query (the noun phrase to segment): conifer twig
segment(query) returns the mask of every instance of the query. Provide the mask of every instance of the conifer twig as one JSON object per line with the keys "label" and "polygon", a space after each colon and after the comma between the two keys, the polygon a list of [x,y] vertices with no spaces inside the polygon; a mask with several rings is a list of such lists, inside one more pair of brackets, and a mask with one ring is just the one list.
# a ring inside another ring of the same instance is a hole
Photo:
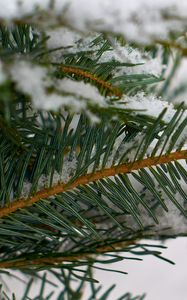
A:
{"label": "conifer twig", "polygon": [[77,75],[86,79],[89,79],[97,84],[102,87],[107,89],[109,91],[109,95],[113,95],[118,97],[121,98],[122,96],[122,92],[117,88],[113,86],[109,83],[106,81],[87,71],[85,71],[79,68],[66,66],[61,65],[61,67],[60,67],[63,71],[64,72],[69,74],[73,74]]}
{"label": "conifer twig", "polygon": [[178,151],[167,154],[161,156],[153,157],[146,158],[142,160],[127,163],[101,170],[89,174],[83,175],[78,178],[72,183],[65,183],[67,184],[62,183],[55,185],[50,188],[46,188],[42,190],[37,192],[29,198],[22,198],[18,200],[12,202],[8,207],[4,207],[0,209],[0,218],[5,217],[19,209],[23,209],[36,203],[41,200],[44,200],[50,197],[63,192],[74,189],[80,185],[85,185],[96,181],[106,177],[118,175],[119,174],[128,173],[144,168],[148,168],[154,166],[171,162],[176,160],[187,159],[187,150],[181,150],[183,151]]}
{"label": "conifer twig", "polygon": [[55,257],[47,256],[39,258],[34,259],[17,258],[16,260],[4,261],[0,262],[0,269],[15,268],[16,268],[20,269],[38,265],[53,266],[58,264],[62,264],[65,262],[78,262],[86,260],[93,260],[96,255],[100,255],[118,250],[124,251],[122,249],[126,248],[131,245],[136,243],[137,242],[133,239],[134,240],[130,240],[115,242],[105,246],[100,246],[96,248],[94,248],[94,253],[90,252],[76,253],[73,255],[63,255],[59,253],[58,252],[59,255]]}

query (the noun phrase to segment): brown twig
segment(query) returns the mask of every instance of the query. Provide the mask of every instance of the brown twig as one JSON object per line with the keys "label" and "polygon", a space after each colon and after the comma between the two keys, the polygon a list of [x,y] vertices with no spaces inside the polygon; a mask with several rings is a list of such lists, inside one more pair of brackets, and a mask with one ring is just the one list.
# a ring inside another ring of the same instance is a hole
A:
{"label": "brown twig", "polygon": [[187,56],[187,48],[185,47],[180,46],[182,45],[175,43],[177,42],[172,41],[162,40],[156,40],[156,43],[160,44],[160,45],[173,48],[179,50],[182,54],[183,56]]}
{"label": "brown twig", "polygon": [[183,159],[187,159],[187,150],[181,150],[183,151],[178,151],[168,154],[162,156],[154,157],[150,157],[145,159],[116,166],[98,171],[94,173],[83,175],[76,179],[74,182],[65,184],[61,183],[54,186],[50,188],[46,188],[42,190],[35,193],[36,194],[29,198],[23,198],[13,202],[7,207],[0,208],[0,218],[5,217],[14,212],[18,210],[32,205],[43,199],[46,199],[57,194],[70,190],[74,189],[80,185],[85,185],[96,181],[106,177],[118,175],[118,174],[129,173],[133,171],[138,170],[142,168],[147,168],[158,165],[168,163],[172,161]]}
{"label": "brown twig", "polygon": [[60,68],[64,71],[63,72],[70,74],[74,74],[84,78],[91,79],[89,80],[93,81],[100,86],[107,89],[108,90],[110,95],[112,95],[116,96],[120,98],[122,97],[122,92],[117,88],[111,85],[111,84],[104,80],[100,78],[95,76],[95,75],[83,70],[79,68],[64,66],[62,64]]}
{"label": "brown twig", "polygon": [[71,262],[75,261],[75,262],[87,260],[93,260],[96,255],[112,252],[119,250],[123,251],[123,249],[128,247],[128,246],[136,243],[135,240],[126,240],[128,241],[123,241],[112,243],[109,245],[105,246],[101,246],[95,249],[94,248],[94,253],[90,252],[81,253],[67,256],[63,256],[59,253],[59,257],[52,257],[48,256],[35,259],[17,259],[13,261],[8,261],[0,262],[0,269],[15,268],[20,268],[18,269],[24,268],[41,266],[53,266],[57,265],[62,264],[65,262]]}

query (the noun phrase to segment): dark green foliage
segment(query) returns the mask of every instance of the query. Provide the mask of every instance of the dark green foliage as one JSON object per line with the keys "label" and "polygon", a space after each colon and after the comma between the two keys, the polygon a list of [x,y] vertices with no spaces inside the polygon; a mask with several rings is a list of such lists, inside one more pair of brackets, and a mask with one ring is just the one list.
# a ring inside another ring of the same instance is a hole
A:
{"label": "dark green foliage", "polygon": [[0,45],[1,57],[7,58],[7,56],[11,57],[12,59],[13,55],[14,55],[19,53],[23,55],[31,55],[31,57],[37,55],[45,49],[45,44],[46,38],[43,38],[37,30],[34,30],[30,25],[24,24],[22,25],[14,26],[13,25],[11,30],[10,27],[6,27],[2,25],[0,27]]}
{"label": "dark green foliage", "polygon": [[[153,245],[144,245],[135,241],[141,238],[152,237],[156,226],[160,226],[158,211],[168,212],[168,205],[172,204],[187,218],[186,205],[187,195],[183,187],[187,180],[186,162],[178,162],[160,163],[153,167],[133,169],[133,164],[146,158],[154,158],[169,155],[173,152],[182,150],[186,142],[187,119],[184,103],[175,108],[173,117],[167,122],[167,109],[163,110],[157,118],[149,117],[146,112],[115,105],[120,103],[120,93],[132,96],[141,90],[147,94],[153,90],[159,95],[169,95],[169,86],[180,62],[181,56],[177,55],[173,67],[167,79],[163,81],[164,73],[158,78],[150,74],[116,75],[119,68],[136,66],[136,64],[114,60],[105,63],[99,61],[102,54],[115,48],[107,35],[100,35],[89,44],[86,51],[67,48],[47,49],[46,42],[48,37],[28,25],[13,26],[11,29],[1,25],[0,30],[0,52],[2,61],[9,66],[19,57],[34,64],[51,68],[49,74],[53,80],[67,78],[72,80],[88,82],[96,87],[102,96],[106,96],[107,107],[101,107],[93,103],[88,102],[87,110],[99,118],[99,122],[93,124],[84,110],[78,115],[68,107],[63,107],[57,112],[46,112],[33,108],[29,96],[19,91],[16,85],[8,78],[0,87],[0,205],[3,209],[20,198],[34,197],[38,190],[49,189],[54,185],[59,183],[64,184],[66,176],[69,185],[81,177],[124,164],[132,165],[125,175],[118,172],[115,176],[101,177],[97,180],[82,184],[49,197],[44,197],[31,206],[27,206],[0,219],[0,264],[8,262],[12,264],[12,269],[20,269],[31,278],[28,283],[22,300],[30,299],[29,294],[35,276],[42,282],[38,295],[31,300],[43,300],[52,299],[54,290],[46,296],[45,287],[49,282],[45,274],[40,277],[38,271],[47,270],[64,286],[56,300],[64,299],[81,300],[83,285],[87,281],[91,289],[88,300],[94,300],[99,294],[100,300],[110,299],[114,285],[102,292],[91,272],[95,268],[106,270],[105,265],[127,259],[141,260],[144,255],[150,255],[167,260],[161,256],[160,248],[152,250]],[[167,46],[161,50],[163,64],[168,65],[171,53]],[[134,297],[127,293],[115,300],[143,300],[145,295]],[[54,63],[52,54],[56,51],[62,51],[62,61]],[[160,53],[157,46],[149,47],[145,50],[149,50],[154,58]],[[161,238],[173,236],[170,231],[161,231],[156,234]],[[62,66],[79,69],[76,74],[64,71]],[[3,299],[16,299],[14,295],[10,297],[1,291]],[[75,290],[70,285],[74,280],[78,280],[78,286]],[[117,243],[122,243],[120,248],[109,248]],[[115,38],[124,46],[126,42],[121,38]],[[44,259],[53,259],[53,263],[43,263]],[[108,249],[107,253],[101,252],[104,247]],[[151,222],[149,227],[146,222],[148,218]],[[125,274],[125,271],[111,270]],[[173,91],[173,96],[181,91]],[[73,164],[71,172],[67,168]],[[125,253],[133,255],[125,258]],[[118,94],[112,94],[117,88]],[[180,195],[180,202],[175,195]],[[103,263],[103,268],[96,266]],[[18,266],[19,262],[26,264]]]}

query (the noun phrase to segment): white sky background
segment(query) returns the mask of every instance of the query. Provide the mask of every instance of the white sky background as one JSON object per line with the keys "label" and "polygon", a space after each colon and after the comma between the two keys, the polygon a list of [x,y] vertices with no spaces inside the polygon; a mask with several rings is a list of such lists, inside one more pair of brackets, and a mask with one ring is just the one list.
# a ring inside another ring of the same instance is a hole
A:
{"label": "white sky background", "polygon": [[111,300],[115,299],[125,292],[132,292],[134,296],[145,293],[147,293],[146,300],[187,300],[187,286],[186,282],[187,276],[187,238],[178,238],[175,240],[168,240],[164,245],[169,248],[163,251],[163,256],[174,261],[177,265],[172,265],[152,256],[143,257],[143,261],[125,261],[115,264],[115,269],[119,269],[128,272],[128,275],[124,275],[120,274],[103,272],[96,272],[96,277],[106,288],[115,283],[118,285],[111,296]]}

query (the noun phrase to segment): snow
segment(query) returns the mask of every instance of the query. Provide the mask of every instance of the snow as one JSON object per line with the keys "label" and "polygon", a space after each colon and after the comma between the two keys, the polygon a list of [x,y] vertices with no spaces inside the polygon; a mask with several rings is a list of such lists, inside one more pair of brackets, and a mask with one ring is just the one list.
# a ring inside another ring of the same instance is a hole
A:
{"label": "snow", "polygon": [[161,56],[158,55],[156,58],[152,58],[150,54],[148,52],[142,51],[136,48],[132,48],[130,45],[120,46],[120,44],[114,41],[113,46],[114,49],[106,51],[102,54],[98,62],[100,63],[104,63],[113,61],[117,61],[122,63],[126,63],[137,64],[136,66],[119,68],[117,75],[130,74],[151,74],[157,77],[159,77],[165,67],[162,63]]}
{"label": "snow", "polygon": [[96,33],[89,32],[89,34],[83,34],[79,32],[71,30],[70,28],[64,26],[62,27],[61,27],[49,30],[48,29],[46,33],[49,38],[47,41],[47,45],[49,49],[55,49],[53,48],[63,47],[67,50],[62,52],[75,53],[82,51],[94,50],[98,49],[98,46],[92,47],[90,50],[90,45],[93,40],[97,37],[100,36]]}
{"label": "snow", "polygon": [[0,8],[1,6],[0,14],[0,18],[7,20],[8,20],[25,17],[27,15],[33,14],[34,13],[36,9],[49,9],[50,5],[50,0],[31,0],[27,1],[21,0],[9,0],[3,1],[5,0],[0,0]]}
{"label": "snow", "polygon": [[0,18],[9,21],[26,17],[31,15],[35,15],[35,23],[38,15],[38,22],[48,25],[56,23],[57,25],[64,24],[78,31],[88,32],[91,31],[121,33],[127,40],[145,43],[155,39],[166,39],[170,31],[184,31],[187,27],[187,4],[186,0],[176,1],[178,0],[156,0],[134,0],[128,1],[120,0],[116,0],[115,3],[111,0],[89,0],[89,5],[87,5],[87,0],[69,0],[63,1],[57,0],[52,2],[49,0],[34,0],[30,1],[10,0],[0,0]]}
{"label": "snow", "polygon": [[[13,80],[16,84],[18,89],[31,97],[31,99],[35,107],[39,109],[50,110],[56,110],[63,106],[67,106],[74,112],[81,112],[84,108],[84,111],[89,102],[93,102],[101,106],[105,106],[105,99],[101,96],[96,88],[87,83],[82,82],[78,82],[68,79],[56,80],[48,74],[49,70],[45,67],[40,66],[32,64],[26,61],[19,61],[14,63],[10,70],[10,74]],[[55,87],[55,92],[50,93],[46,90],[51,87]]]}
{"label": "snow", "polygon": [[[44,30],[50,37],[47,43],[49,49],[65,47],[67,51],[74,53],[78,51],[86,51],[90,49],[90,43],[97,32],[105,32],[110,38],[109,33],[120,33],[128,42],[149,43],[158,39],[167,39],[170,31],[183,31],[187,29],[187,1],[165,0],[132,0],[128,2],[123,0],[89,0],[89,6],[87,0],[54,1],[46,0],[21,1],[13,0],[0,0],[0,19],[9,22],[22,18],[33,17],[34,23],[42,24]],[[108,99],[101,96],[97,88],[88,83],[65,78],[61,80],[52,77],[49,68],[18,59],[11,66],[8,71],[18,90],[29,96],[37,109],[52,110],[57,110],[67,105],[73,112],[81,113],[83,109],[94,123],[99,120],[87,108],[90,103],[105,107]],[[161,57],[154,58],[147,52],[142,52],[136,48],[132,48],[128,43],[123,47],[115,42],[113,49],[105,52],[99,59],[99,63],[107,62],[113,60],[135,64],[141,64],[134,67],[118,68],[115,75],[128,74],[151,74],[157,77],[161,75],[164,67],[161,62]],[[121,107],[138,111],[133,113],[147,115],[156,119],[166,107],[168,109],[162,118],[166,123],[170,122],[176,111],[172,104],[152,94],[147,94],[140,92],[133,96],[124,95],[119,102],[113,102],[115,107]],[[172,232],[186,231],[187,225],[180,213],[164,194],[169,211],[168,215],[163,211],[157,212],[161,222],[157,229],[159,233],[167,227],[173,227]],[[123,145],[124,136],[120,135],[115,142],[107,166],[111,166],[117,151],[128,151],[126,158],[132,161],[136,152],[136,146],[143,142],[144,135],[139,135],[132,141]],[[66,155],[61,173],[54,172],[53,184],[68,182],[77,167],[77,159],[75,155],[71,161]],[[38,182],[38,190],[49,185],[50,177],[42,175]],[[0,61],[0,84],[4,82],[7,76],[4,72],[2,63]],[[31,186],[30,182],[25,182],[23,189],[23,196],[27,195]],[[187,134],[183,131],[178,142],[187,138]],[[145,218],[145,225],[152,224],[146,213]],[[181,196],[176,193],[176,197],[183,205]],[[51,30],[51,24],[61,26]],[[186,111],[180,121],[181,123],[187,116]],[[129,227],[132,218],[127,219]],[[63,53],[61,58],[63,62]],[[91,171],[92,166],[88,169]]]}
{"label": "snow", "polygon": [[[186,218],[176,206],[168,197],[156,182],[155,183],[155,187],[161,194],[168,209],[168,211],[163,210],[160,206],[156,209],[156,213],[159,223],[154,229],[157,233],[159,235],[163,234],[164,235],[177,235],[185,233],[187,229],[187,220]],[[182,196],[177,191],[174,195],[176,201],[185,209],[186,205]],[[143,216],[144,222],[147,226],[152,225],[153,225],[151,219],[145,215]],[[179,182],[181,187],[184,191],[185,194],[187,191],[185,182],[181,180]],[[147,197],[147,201],[149,202],[150,200],[150,196],[148,192]],[[184,161],[180,161],[179,160],[180,164],[184,164]]]}
{"label": "snow", "polygon": [[[61,184],[59,183],[63,184],[67,183],[75,172],[76,170],[77,162],[77,158],[75,154],[70,161],[69,156],[65,156],[64,158],[63,165],[61,172],[59,173],[56,171],[54,172],[52,180],[52,184],[54,185]],[[39,191],[50,186],[51,175],[45,176],[47,175],[41,175],[38,181],[37,186],[37,191]],[[21,197],[28,197],[30,190],[32,186],[32,183],[27,180],[25,180],[23,185]]]}
{"label": "snow", "polygon": [[51,49],[61,47],[73,47],[77,41],[81,38],[81,35],[68,28],[64,27],[60,27],[60,28],[48,30],[46,33],[50,37],[47,42],[48,48]]}
{"label": "snow", "polygon": [[[157,218],[159,223],[155,224],[154,220],[148,213],[146,209],[141,204],[137,204],[140,214],[140,218],[145,228],[149,228],[148,232],[155,237],[166,236],[173,236],[181,234],[185,234],[187,230],[187,219],[182,213],[179,209],[166,194],[157,181],[151,174],[151,173],[147,167],[146,170],[151,177],[154,184],[154,188],[164,200],[164,202],[168,210],[166,211],[159,205],[156,207],[154,212]],[[152,192],[134,178],[131,173],[128,176],[131,183],[136,191],[146,203],[149,207],[153,207],[156,202],[155,197]],[[134,218],[130,215],[121,216],[120,221],[125,221],[132,230],[138,230],[138,225],[134,222]],[[177,202],[186,210],[186,203],[184,199],[176,189],[176,192],[172,194]],[[185,195],[187,191],[186,183],[182,180],[178,180],[179,183]],[[186,168],[186,164],[184,160],[181,160],[178,162]],[[132,172],[137,174],[140,172],[136,171]],[[153,169],[157,171],[155,166]],[[171,180],[169,176],[168,175],[168,179]],[[141,174],[138,175],[141,176]]]}
{"label": "snow", "polygon": [[65,78],[61,80],[58,80],[57,87],[57,89],[61,90],[65,92],[74,94],[79,97],[89,99],[96,104],[97,104],[101,106],[105,106],[106,104],[105,98],[102,96],[101,96],[96,87],[91,85],[92,84],[81,82],[82,81],[77,82],[70,79]]}
{"label": "snow", "polygon": [[[115,107],[120,107],[132,110],[134,114],[143,115],[148,116],[152,118],[158,118],[165,108],[166,109],[165,113],[162,117],[162,121],[163,121],[167,124],[170,122],[176,113],[176,109],[174,108],[173,104],[163,100],[160,96],[160,98],[153,94],[145,94],[144,92],[140,92],[135,95],[130,97],[125,95],[120,102],[115,102]],[[126,153],[125,160],[133,161],[138,147],[141,145],[143,146],[145,136],[143,132],[135,137],[132,141],[128,142],[122,143],[120,147],[120,152]],[[173,138],[177,131],[179,127],[187,118],[187,111],[183,110],[175,121],[176,123],[175,127],[169,137],[165,134],[163,138],[162,137],[163,130],[159,132],[158,137],[159,135],[162,139],[160,145],[160,146],[157,150],[156,155],[160,154],[160,150],[165,142],[167,142],[164,148],[164,154],[170,148],[170,144],[173,143]],[[187,149],[186,148],[187,136],[187,130],[185,125],[181,129],[180,133],[172,148],[172,152],[176,150],[183,144],[183,150]],[[155,138],[149,146],[146,152],[145,157],[150,155],[157,143],[159,138]],[[111,154],[110,160],[113,159]]]}
{"label": "snow", "polygon": [[134,161],[135,156],[137,152],[138,147],[142,144],[145,137],[145,134],[139,133],[137,136],[132,139],[132,141],[127,142],[123,144],[122,143],[120,149],[120,153],[125,153],[125,155],[124,160],[129,162],[130,161]]}
{"label": "snow", "polygon": [[140,92],[133,96],[124,96],[124,97],[120,102],[122,103],[116,103],[116,106],[121,107],[121,105],[124,109],[124,105],[127,109],[138,110],[138,114],[148,115],[149,116],[155,118],[157,118],[164,109],[167,108],[167,110],[165,114],[162,119],[167,123],[170,121],[176,111],[174,108],[173,104],[163,100],[162,98],[158,98],[156,95],[152,94],[147,94],[147,96],[144,92]]}
{"label": "snow", "polygon": [[126,68],[126,74],[150,74],[154,76],[159,77],[160,76],[162,72],[165,67],[161,62],[161,58],[159,57],[157,57],[152,59],[150,58],[146,60],[142,60],[143,64],[143,65],[136,66],[134,67],[130,67]]}
{"label": "snow", "polygon": [[[46,110],[57,110],[66,105],[73,113],[79,113],[84,110],[93,123],[99,121],[98,117],[93,114],[88,108],[89,104],[98,106],[99,107],[107,107],[107,101],[109,100],[101,95],[96,87],[91,85],[91,84],[80,81],[76,81],[66,78],[59,80],[51,77],[47,68],[29,63],[29,62],[20,60],[14,63],[10,70],[10,72],[12,79],[16,84],[18,89],[31,97],[32,102],[36,108]],[[167,110],[161,119],[168,124],[176,112],[176,110],[172,103],[167,102],[153,94],[146,94],[143,92],[139,92],[133,96],[124,95],[120,101],[113,102],[114,107],[133,110],[133,114],[146,115],[156,119],[166,107]],[[136,149],[135,145],[142,143],[143,136],[138,137],[129,144],[125,144],[126,148],[123,149],[122,136],[120,136],[114,145],[113,151],[107,165],[110,165],[119,146],[121,151],[127,151],[129,146],[135,149],[130,151],[125,158],[133,159],[133,154]],[[182,133],[181,131],[180,137],[176,143],[175,148],[180,145],[181,142],[185,142],[187,138],[185,127]],[[187,116],[186,110],[181,117],[178,125],[182,123]],[[54,92],[47,92],[52,87]],[[169,147],[169,139],[167,144]]]}
{"label": "snow", "polygon": [[[63,20],[63,26],[56,28],[49,28],[46,24],[46,32],[50,37],[47,43],[49,49],[61,47],[67,48],[66,50],[74,53],[78,51],[86,51],[90,49],[90,42],[96,34],[94,31],[102,31],[120,33],[129,41],[144,42],[148,42],[152,39],[166,37],[170,29],[177,29],[181,26],[185,27],[185,18],[187,15],[187,2],[183,0],[180,3],[174,0],[159,1],[147,0],[132,0],[128,2],[120,0],[116,0],[115,3],[111,0],[90,0],[88,6],[85,0],[54,1],[53,5],[50,0],[40,0],[24,1],[10,0],[4,1],[0,0],[0,4],[2,8],[0,12],[0,18],[7,20],[25,17],[25,16],[35,14],[36,10],[41,14],[44,11],[48,12],[47,17],[49,20],[55,16],[61,16],[59,23]],[[107,100],[99,94],[97,89],[92,85],[74,81],[69,79],[58,80],[52,79],[47,68],[35,65],[25,61],[20,61],[15,63],[10,71],[12,79],[14,80],[19,90],[30,96],[36,108],[50,110],[56,110],[63,106],[69,106],[74,112],[79,112],[86,108],[90,101],[95,104],[104,106]],[[114,49],[104,52],[98,62],[105,62],[115,60],[122,62],[137,64],[142,64],[132,67],[120,67],[115,71],[115,75],[132,74],[151,74],[157,77],[161,75],[164,67],[161,61],[161,57],[152,58],[148,52],[144,52],[132,47],[127,44],[123,47],[118,43],[114,43]],[[173,106],[153,95],[146,95],[141,92],[132,97],[125,96],[120,102],[124,101],[127,108],[144,110],[143,114],[151,115],[153,117],[157,117],[166,106],[168,108],[164,118],[167,123],[174,114]],[[50,87],[54,88],[53,92],[46,92]],[[37,23],[36,15],[33,22]],[[61,61],[63,61],[63,54],[61,54]],[[164,18],[164,14],[167,14],[167,18]],[[0,79],[2,82],[2,75]]]}
{"label": "snow", "polygon": [[[65,20],[75,28],[84,31],[91,30],[108,32],[119,33],[123,34],[127,40],[144,42],[146,43],[151,39],[157,39],[166,38],[170,30],[182,30],[186,26],[187,6],[187,2],[184,0],[179,2],[175,0],[168,0],[164,1],[160,0],[156,1],[150,0],[134,0],[130,1],[116,0],[115,3],[111,0],[106,0],[102,1],[98,0],[93,0],[89,1],[89,6],[85,4],[86,0],[80,0],[78,1],[72,1],[67,8],[65,15]],[[164,18],[166,14],[167,18]]]}
{"label": "snow", "polygon": [[[187,220],[186,218],[174,204],[168,199],[165,200],[168,210],[168,212],[164,211],[161,212],[163,213],[160,213],[159,221],[160,223],[157,229],[157,230],[160,234],[161,230],[168,228],[169,229],[165,232],[165,235],[167,231],[167,235],[170,232],[171,235],[176,235],[185,233],[187,229]],[[178,202],[181,203],[181,196],[177,193],[175,196]]]}
{"label": "snow", "polygon": [[63,102],[63,98],[57,95],[51,94],[47,94],[46,90],[50,83],[47,74],[47,68],[35,65],[25,61],[17,61],[12,67],[10,71],[12,78],[16,83],[19,90],[30,96],[36,108],[49,110],[52,109],[54,110],[59,108],[59,107]]}
{"label": "snow", "polygon": [[47,75],[47,69],[24,61],[18,61],[12,66],[11,71],[10,69],[12,78],[17,84],[18,89],[27,94],[32,96],[36,106],[40,99],[43,95],[44,91],[44,85],[45,85],[44,81]]}

